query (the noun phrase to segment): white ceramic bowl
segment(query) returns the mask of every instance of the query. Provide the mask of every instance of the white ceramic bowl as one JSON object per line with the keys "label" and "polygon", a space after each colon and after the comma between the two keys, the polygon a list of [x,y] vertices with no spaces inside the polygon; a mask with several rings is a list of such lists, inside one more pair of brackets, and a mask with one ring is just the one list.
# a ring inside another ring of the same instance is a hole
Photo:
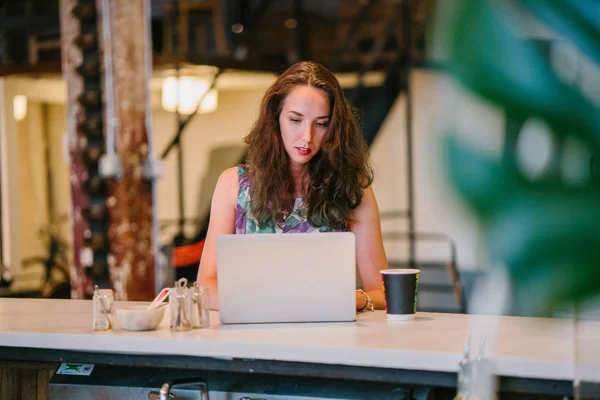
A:
{"label": "white ceramic bowl", "polygon": [[115,312],[117,321],[120,328],[131,331],[143,331],[156,329],[164,317],[165,310],[167,304],[164,303],[153,309],[147,309],[147,305],[139,305],[123,306],[116,308]]}

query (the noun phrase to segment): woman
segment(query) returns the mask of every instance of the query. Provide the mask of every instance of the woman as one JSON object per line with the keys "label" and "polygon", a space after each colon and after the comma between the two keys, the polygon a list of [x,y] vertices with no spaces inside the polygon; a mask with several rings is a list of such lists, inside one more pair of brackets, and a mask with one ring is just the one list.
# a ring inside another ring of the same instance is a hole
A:
{"label": "woman", "polygon": [[356,290],[356,309],[360,311],[384,308],[384,298],[379,270],[387,268],[386,254],[383,247],[378,207],[371,186],[373,175],[368,160],[368,150],[355,116],[336,78],[322,65],[311,62],[300,62],[287,69],[265,93],[258,118],[251,131],[243,140],[248,144],[247,165],[225,170],[220,176],[213,195],[210,222],[198,274],[198,281],[211,291],[211,308],[218,309],[216,261],[216,237],[223,234],[276,233],[326,231],[352,231],[356,239],[356,259],[364,290]]}

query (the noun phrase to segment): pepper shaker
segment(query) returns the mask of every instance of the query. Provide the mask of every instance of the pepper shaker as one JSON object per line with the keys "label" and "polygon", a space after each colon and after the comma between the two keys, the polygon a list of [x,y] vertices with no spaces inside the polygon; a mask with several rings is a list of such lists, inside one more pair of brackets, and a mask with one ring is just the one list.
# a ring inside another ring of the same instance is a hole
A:
{"label": "pepper shaker", "polygon": [[188,305],[188,314],[190,317],[193,329],[206,328],[210,327],[209,289],[207,287],[201,286],[195,281],[194,284],[189,290]]}
{"label": "pepper shaker", "polygon": [[101,289],[96,285],[94,289],[93,300],[93,329],[99,331],[108,330],[112,328],[110,319],[110,315],[113,301],[113,293],[112,289]]}
{"label": "pepper shaker", "polygon": [[170,326],[172,330],[181,331],[186,331],[192,329],[188,304],[189,292],[187,288],[187,279],[183,278],[176,282],[174,287],[170,291],[169,297],[170,317]]}

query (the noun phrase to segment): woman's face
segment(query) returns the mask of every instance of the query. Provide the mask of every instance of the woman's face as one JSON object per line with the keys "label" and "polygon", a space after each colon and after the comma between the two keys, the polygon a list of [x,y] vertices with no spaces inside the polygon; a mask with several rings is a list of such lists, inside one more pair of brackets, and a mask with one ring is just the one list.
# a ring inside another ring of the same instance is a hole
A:
{"label": "woman's face", "polygon": [[293,166],[302,166],[307,164],[318,152],[328,131],[331,110],[329,97],[324,91],[307,85],[294,88],[285,98],[279,120],[283,144]]}

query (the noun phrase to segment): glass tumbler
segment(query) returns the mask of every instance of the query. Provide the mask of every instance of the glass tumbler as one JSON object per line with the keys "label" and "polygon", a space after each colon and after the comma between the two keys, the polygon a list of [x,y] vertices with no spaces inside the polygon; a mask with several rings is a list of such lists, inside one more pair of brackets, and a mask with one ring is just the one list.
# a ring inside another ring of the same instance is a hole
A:
{"label": "glass tumbler", "polygon": [[111,324],[110,317],[113,300],[113,291],[110,289],[99,289],[98,286],[95,286],[93,298],[93,329],[97,331],[102,331],[112,329]]}
{"label": "glass tumbler", "polygon": [[187,307],[193,329],[207,328],[210,326],[209,289],[206,287],[200,286],[195,283],[194,286],[189,289],[188,305]]}
{"label": "glass tumbler", "polygon": [[170,326],[172,330],[181,331],[186,331],[192,329],[189,314],[188,306],[189,290],[185,287],[177,287],[171,288],[169,296],[170,318]]}

